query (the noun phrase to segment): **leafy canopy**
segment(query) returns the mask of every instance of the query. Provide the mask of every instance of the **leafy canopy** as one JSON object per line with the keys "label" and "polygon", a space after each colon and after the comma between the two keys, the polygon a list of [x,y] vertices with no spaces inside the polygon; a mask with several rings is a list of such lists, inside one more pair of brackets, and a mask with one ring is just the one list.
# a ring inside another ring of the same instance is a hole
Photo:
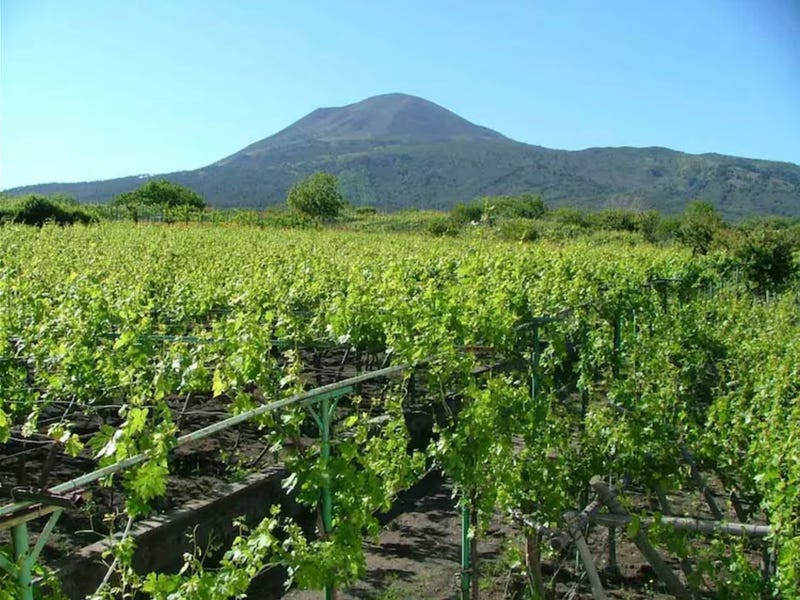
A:
{"label": "leafy canopy", "polygon": [[174,208],[183,207],[191,209],[202,209],[206,207],[206,203],[201,196],[194,191],[181,185],[163,179],[149,181],[136,190],[121,194],[113,200],[113,204],[129,207],[134,206],[159,206],[163,208]]}
{"label": "leafy canopy", "polygon": [[288,192],[287,201],[289,208],[312,217],[335,218],[344,206],[344,201],[339,189],[337,176],[323,172],[318,172],[295,184]]}
{"label": "leafy canopy", "polygon": [[49,222],[61,225],[71,225],[77,223],[86,224],[98,222],[97,215],[90,209],[80,206],[73,198],[59,194],[48,196],[30,195],[20,198],[8,198],[0,201],[0,223],[7,221],[40,227]]}

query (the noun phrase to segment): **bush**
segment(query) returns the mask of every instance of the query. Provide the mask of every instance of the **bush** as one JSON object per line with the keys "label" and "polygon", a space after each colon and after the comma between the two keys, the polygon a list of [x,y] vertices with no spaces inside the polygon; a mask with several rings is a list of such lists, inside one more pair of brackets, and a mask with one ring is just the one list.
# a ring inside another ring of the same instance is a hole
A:
{"label": "bush", "polygon": [[302,213],[284,210],[269,210],[264,212],[259,222],[260,226],[290,229],[308,229],[320,226],[319,220]]}
{"label": "bush", "polygon": [[657,225],[655,231],[655,238],[660,241],[670,241],[678,239],[681,226],[681,222],[680,218],[674,217],[665,217],[660,220]]}
{"label": "bush", "polygon": [[779,290],[786,286],[797,274],[792,244],[785,232],[772,230],[767,228],[761,228],[746,233],[741,236],[733,249],[733,254],[738,264],[743,271],[754,290],[759,293]]}
{"label": "bush", "polygon": [[133,220],[137,222],[143,208],[156,208],[161,210],[165,221],[171,222],[177,219],[187,220],[194,211],[206,209],[206,204],[202,197],[190,188],[163,179],[155,181],[149,181],[136,190],[121,194],[112,200],[112,205],[121,206],[126,209]]}
{"label": "bush", "polygon": [[354,211],[356,215],[365,216],[373,215],[377,213],[377,209],[374,206],[364,205],[355,207]]}
{"label": "bush", "polygon": [[624,231],[633,232],[637,230],[636,213],[622,209],[606,209],[589,217],[590,222],[597,228],[609,231]]}
{"label": "bush", "polygon": [[635,230],[641,233],[643,238],[649,242],[654,242],[658,241],[658,231],[662,219],[660,214],[656,211],[651,210],[644,212],[636,212],[634,218],[635,226]]}
{"label": "bush", "polygon": [[525,193],[515,197],[507,196],[502,196],[498,198],[495,204],[497,215],[503,217],[514,218],[537,219],[542,217],[546,212],[546,207],[542,198],[541,194]]}
{"label": "bush", "polygon": [[553,209],[548,215],[548,219],[555,222],[582,228],[586,228],[590,226],[589,220],[587,215],[579,209],[564,207],[563,208]]}
{"label": "bush", "polygon": [[478,217],[470,220],[486,220],[488,214],[495,218],[516,218],[537,219],[542,217],[547,210],[540,194],[525,193],[518,196],[503,195],[499,196],[488,196],[480,198],[469,205],[470,216],[474,215],[476,210],[480,210]]}
{"label": "bush", "polygon": [[704,254],[708,253],[715,235],[725,226],[724,221],[714,206],[708,202],[694,201],[689,203],[683,215],[680,227],[677,233],[679,241],[692,248],[694,254]]}
{"label": "bush", "polygon": [[475,222],[479,222],[483,214],[483,205],[475,203],[466,204],[460,203],[454,206],[450,213],[450,217],[453,223],[457,225],[466,225]]}
{"label": "bush", "polygon": [[64,197],[50,198],[34,195],[22,198],[18,203],[7,206],[4,210],[5,216],[0,216],[0,219],[28,225],[40,227],[49,222],[61,225],[71,225],[76,223],[89,224],[98,221],[97,217],[81,207],[75,202],[65,202]]}
{"label": "bush", "polygon": [[499,222],[497,229],[497,234],[500,239],[518,242],[532,242],[537,240],[540,236],[537,224],[533,219],[523,218],[508,218]]}
{"label": "bush", "polygon": [[426,228],[428,233],[437,237],[448,236],[454,236],[458,234],[458,228],[449,217],[441,216],[443,217],[433,219],[428,222]]}
{"label": "bush", "polygon": [[338,187],[338,180],[335,175],[323,172],[317,172],[304,180],[297,183],[289,190],[287,197],[287,204],[290,209],[311,217],[318,217],[324,219],[332,219],[338,216],[344,205],[344,201]]}

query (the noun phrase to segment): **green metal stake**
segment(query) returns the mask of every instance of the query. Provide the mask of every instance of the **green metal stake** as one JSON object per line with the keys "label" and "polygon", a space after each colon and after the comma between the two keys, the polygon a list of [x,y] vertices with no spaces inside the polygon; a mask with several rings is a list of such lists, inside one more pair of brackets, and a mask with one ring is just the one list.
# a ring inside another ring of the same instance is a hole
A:
{"label": "green metal stake", "polygon": [[[328,396],[322,396],[320,409],[321,415],[321,456],[325,478],[325,483],[322,489],[322,505],[323,529],[326,536],[332,532],[332,497],[329,477],[328,464],[330,456],[330,429],[332,412],[335,408],[336,403],[331,404],[330,400]],[[333,600],[333,585],[329,584],[324,587],[325,600]]]}
{"label": "green metal stake", "polygon": [[33,600],[32,577],[32,564],[28,561],[29,549],[29,543],[27,523],[23,522],[12,527],[12,538],[14,558],[18,564],[17,581],[22,590],[22,595],[21,600]]}
{"label": "green metal stake", "polygon": [[10,575],[14,576],[16,573],[16,565],[5,557],[4,555],[0,554],[0,567],[4,570]]}
{"label": "green metal stake", "polygon": [[[349,386],[333,393],[327,393],[319,395],[319,415],[311,405],[306,408],[314,419],[320,431],[321,445],[321,459],[327,482],[321,488],[323,532],[326,536],[333,531],[332,518],[332,496],[328,468],[328,462],[330,458],[330,452],[331,422],[340,396],[353,391],[353,387]],[[325,600],[333,600],[334,592],[334,586],[330,584],[325,586],[324,591]]]}
{"label": "green metal stake", "polygon": [[470,545],[469,538],[470,516],[470,509],[467,495],[462,493],[462,528],[461,551],[461,600],[469,600],[471,580],[470,566]]}

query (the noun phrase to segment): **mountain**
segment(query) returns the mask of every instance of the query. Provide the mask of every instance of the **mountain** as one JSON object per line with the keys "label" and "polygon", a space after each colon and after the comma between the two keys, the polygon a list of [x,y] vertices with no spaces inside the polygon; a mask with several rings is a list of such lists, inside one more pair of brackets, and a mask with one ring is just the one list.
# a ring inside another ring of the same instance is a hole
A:
{"label": "mountain", "polygon": [[[691,199],[712,201],[729,219],[755,214],[800,216],[800,165],[712,154],[692,155],[664,148],[594,148],[578,151],[555,150],[517,142],[487,128],[472,123],[442,107],[421,98],[400,94],[385,94],[342,107],[317,109],[283,130],[204,168],[159,175],[197,190],[213,206],[263,207],[283,203],[289,186],[319,169],[337,174],[345,196],[355,204],[371,204],[385,209],[414,208],[443,208],[484,195],[541,191],[548,205],[587,208],[622,206],[680,212]],[[122,192],[134,189],[152,176],[134,176],[106,181],[37,185],[7,190],[9,194],[65,192],[83,202],[104,202]]]}

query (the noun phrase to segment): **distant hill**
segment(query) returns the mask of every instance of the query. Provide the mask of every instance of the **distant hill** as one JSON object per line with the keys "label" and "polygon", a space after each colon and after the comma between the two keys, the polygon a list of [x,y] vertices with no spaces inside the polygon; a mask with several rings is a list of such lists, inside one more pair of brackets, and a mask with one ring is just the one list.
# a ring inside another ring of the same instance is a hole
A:
{"label": "distant hill", "polygon": [[[617,206],[680,212],[689,200],[702,199],[714,203],[729,219],[754,214],[800,216],[800,165],[712,154],[692,155],[664,148],[594,148],[578,151],[555,150],[517,142],[485,127],[478,126],[425,99],[401,94],[386,94],[343,107],[318,109],[281,131],[204,168],[160,175],[198,191],[214,206],[262,207],[283,203],[289,187],[298,180],[320,169],[338,174],[344,194],[353,204],[371,204],[388,210],[412,207],[446,209],[481,195],[542,191],[547,205],[592,208]],[[7,190],[8,194],[64,192],[84,202],[106,202],[119,193],[139,187],[148,177],[136,176],[103,181],[43,184]]]}

